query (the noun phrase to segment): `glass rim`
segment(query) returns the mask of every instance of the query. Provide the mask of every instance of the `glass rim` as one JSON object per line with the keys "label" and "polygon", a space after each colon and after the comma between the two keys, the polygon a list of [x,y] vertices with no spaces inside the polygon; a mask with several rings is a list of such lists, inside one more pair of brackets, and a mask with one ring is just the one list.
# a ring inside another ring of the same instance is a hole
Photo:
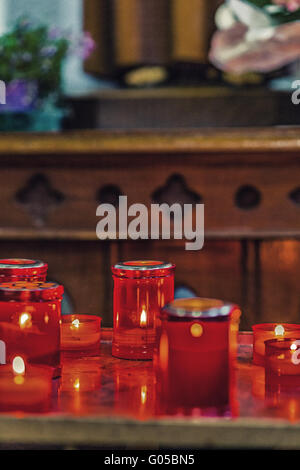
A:
{"label": "glass rim", "polygon": [[135,261],[131,261],[121,262],[118,263],[113,266],[115,269],[119,269],[133,271],[149,271],[172,268],[176,265],[173,264],[168,262],[152,260],[139,260],[141,261],[136,260]]}
{"label": "glass rim", "polygon": [[24,302],[31,301],[33,302],[57,300],[61,299],[64,292],[64,287],[57,283],[49,281],[11,281],[9,282],[4,282],[0,283],[0,301],[4,302],[13,301]]}
{"label": "glass rim", "polygon": [[[193,298],[188,298],[176,299],[166,305],[161,312],[161,317],[167,316],[171,319],[183,320],[199,320],[204,319],[211,320],[219,318],[225,319],[225,318],[229,317],[234,310],[240,310],[236,304],[228,302],[219,299],[195,297]],[[184,302],[189,303],[199,303],[198,308],[195,304],[194,308],[184,307]],[[199,306],[202,302],[203,307]],[[183,306],[177,305],[181,303]]]}

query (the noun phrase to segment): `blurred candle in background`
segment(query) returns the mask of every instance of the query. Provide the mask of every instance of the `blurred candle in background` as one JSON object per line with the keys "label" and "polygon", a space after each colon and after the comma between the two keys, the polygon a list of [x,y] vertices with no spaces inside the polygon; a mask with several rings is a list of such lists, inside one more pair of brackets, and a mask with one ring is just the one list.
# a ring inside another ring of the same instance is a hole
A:
{"label": "blurred candle in background", "polygon": [[159,317],[160,309],[168,302],[174,298],[174,275],[175,265],[170,263],[148,260],[150,261],[132,261],[117,264],[112,268],[114,283],[114,324],[112,350],[113,356],[126,359],[152,359],[153,355],[153,348],[155,340],[156,328],[159,321]]}
{"label": "blurred candle in background", "polygon": [[283,391],[300,392],[300,337],[298,338],[285,338],[269,340],[265,341],[265,363],[266,385],[266,389],[275,389]]}
{"label": "blurred candle in background", "polygon": [[265,341],[278,338],[279,339],[286,338],[290,338],[294,336],[300,335],[300,325],[295,324],[281,323],[264,323],[260,324],[252,325],[253,335],[253,364],[257,365],[264,366],[265,362]]}

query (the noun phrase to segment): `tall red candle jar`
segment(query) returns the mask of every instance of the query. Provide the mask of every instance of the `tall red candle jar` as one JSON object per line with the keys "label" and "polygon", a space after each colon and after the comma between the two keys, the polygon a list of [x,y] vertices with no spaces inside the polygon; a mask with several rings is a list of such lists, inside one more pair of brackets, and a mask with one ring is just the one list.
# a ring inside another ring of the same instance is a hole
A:
{"label": "tall red candle jar", "polygon": [[0,282],[27,281],[45,281],[48,269],[48,265],[42,261],[36,260],[26,259],[13,258],[9,259],[0,259]]}
{"label": "tall red candle jar", "polygon": [[116,264],[112,269],[114,282],[114,323],[112,349],[113,356],[126,359],[152,359],[157,325],[159,321],[159,317],[160,309],[174,298],[174,275],[175,265],[170,263],[148,260],[150,261],[130,261]]}
{"label": "tall red candle jar", "polygon": [[157,378],[158,394],[161,408],[167,414],[194,414],[194,409],[215,407],[227,409],[230,405],[234,384],[233,379],[233,356],[235,349],[230,346],[233,339],[231,323],[236,320],[233,314],[238,308],[234,305],[220,300],[201,298],[193,298],[191,299],[178,299],[165,306],[161,313],[161,325],[158,330],[154,361]]}
{"label": "tall red candle jar", "polygon": [[265,343],[267,340],[288,338],[300,336],[300,324],[276,323],[263,323],[261,324],[257,324],[252,326],[253,334],[253,364],[261,366],[265,366]]}
{"label": "tall red candle jar", "polygon": [[26,362],[47,365],[56,368],[59,366],[60,358],[60,333],[61,303],[63,292],[63,286],[50,282],[18,282],[0,283],[0,364],[10,363],[15,355],[22,356]]}

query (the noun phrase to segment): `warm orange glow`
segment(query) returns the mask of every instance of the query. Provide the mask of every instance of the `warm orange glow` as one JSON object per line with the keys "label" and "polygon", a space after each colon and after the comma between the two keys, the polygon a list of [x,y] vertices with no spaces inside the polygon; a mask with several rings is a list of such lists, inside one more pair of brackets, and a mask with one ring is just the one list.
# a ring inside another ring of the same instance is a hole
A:
{"label": "warm orange glow", "polygon": [[25,372],[25,365],[24,361],[21,356],[17,356],[13,359],[12,364],[13,372],[16,374],[23,375]]}
{"label": "warm orange glow", "polygon": [[283,326],[281,325],[277,325],[274,330],[275,336],[284,336],[285,332],[285,330]]}
{"label": "warm orange glow", "polygon": [[78,377],[74,382],[73,387],[75,390],[79,390],[80,388],[80,381]]}
{"label": "warm orange glow", "polygon": [[201,336],[202,336],[203,332],[203,328],[201,324],[197,323],[193,323],[190,328],[190,332],[192,336],[197,338]]}
{"label": "warm orange glow", "polygon": [[145,327],[147,324],[147,315],[145,310],[143,309],[141,314],[140,317],[140,325],[141,327]]}
{"label": "warm orange glow", "polygon": [[77,329],[79,328],[80,324],[80,323],[79,319],[74,319],[72,322],[72,326]]}
{"label": "warm orange glow", "polygon": [[28,313],[22,313],[19,317],[19,324],[20,328],[24,329],[32,326],[31,315]]}
{"label": "warm orange glow", "polygon": [[141,388],[141,404],[144,405],[146,403],[147,399],[147,385],[143,385]]}
{"label": "warm orange glow", "polygon": [[166,371],[168,366],[169,346],[168,342],[168,338],[166,334],[164,333],[163,333],[160,340],[159,352],[159,356],[160,366],[163,371]]}

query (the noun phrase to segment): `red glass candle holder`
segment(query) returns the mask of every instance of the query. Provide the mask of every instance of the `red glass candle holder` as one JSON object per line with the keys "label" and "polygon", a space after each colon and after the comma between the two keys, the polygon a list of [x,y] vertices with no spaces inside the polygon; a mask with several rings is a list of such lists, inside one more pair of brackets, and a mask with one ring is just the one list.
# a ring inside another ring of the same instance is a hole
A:
{"label": "red glass candle holder", "polygon": [[27,365],[21,356],[15,356],[11,364],[0,366],[0,412],[16,411],[33,412],[44,412],[49,410],[51,402],[52,382],[53,369],[47,366]]}
{"label": "red glass candle holder", "polygon": [[277,390],[293,392],[300,392],[300,338],[284,338],[280,339],[267,340],[265,343],[265,361],[266,383],[266,390]]}
{"label": "red glass candle holder", "polygon": [[116,264],[112,269],[114,282],[114,324],[112,350],[113,356],[126,359],[152,359],[157,324],[158,322],[160,309],[174,298],[174,275],[175,265],[170,263],[166,263],[159,261],[133,261]]}
{"label": "red glass candle holder", "polygon": [[155,350],[155,368],[157,376],[158,392],[161,407],[168,414],[193,414],[193,410],[198,408],[223,407],[230,406],[230,400],[233,395],[231,387],[234,386],[233,376],[234,348],[230,348],[233,337],[231,322],[236,320],[232,313],[238,308],[234,305],[213,299],[194,298],[192,299],[178,299],[165,306],[161,313],[161,325],[158,330],[157,344]]}
{"label": "red glass candle holder", "polygon": [[61,349],[67,351],[82,351],[96,349],[100,348],[100,336],[101,318],[95,315],[77,314],[70,315],[63,315],[61,319]]}
{"label": "red glass candle holder", "polygon": [[37,260],[25,259],[14,258],[10,259],[0,259],[0,282],[27,281],[45,281],[48,269],[48,265],[42,261]]}
{"label": "red glass candle holder", "polygon": [[0,364],[10,363],[15,355],[22,356],[27,362],[31,363],[44,364],[56,368],[59,366],[60,358],[60,331],[61,303],[63,292],[63,287],[55,283],[47,282],[9,282],[11,283],[0,283]]}
{"label": "red glass candle holder", "polygon": [[253,364],[261,366],[264,366],[265,362],[265,341],[275,339],[292,338],[290,337],[300,336],[300,325],[296,324],[281,323],[264,323],[260,324],[252,325],[253,335]]}

